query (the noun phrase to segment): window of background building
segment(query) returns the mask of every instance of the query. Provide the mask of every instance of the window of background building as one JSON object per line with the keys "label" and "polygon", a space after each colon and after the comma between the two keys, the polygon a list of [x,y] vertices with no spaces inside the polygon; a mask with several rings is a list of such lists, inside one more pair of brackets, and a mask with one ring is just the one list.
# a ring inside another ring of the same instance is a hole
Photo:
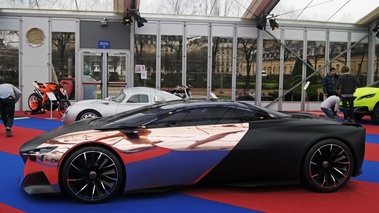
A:
{"label": "window of background building", "polygon": [[134,86],[144,86],[151,87],[155,88],[156,86],[156,45],[157,35],[135,35],[134,61],[135,65],[145,65],[145,70],[146,68],[147,74],[146,79],[142,78],[140,73],[134,73]]}
{"label": "window of background building", "polygon": [[[322,85],[323,77],[325,73],[325,69],[322,69],[323,66],[325,66],[325,48],[326,42],[324,41],[308,41],[307,44],[307,61],[308,63],[317,73],[312,76],[308,81],[310,81],[310,85],[308,86],[307,93],[309,100],[316,101],[324,100],[323,99],[323,94]],[[309,74],[307,71],[307,76],[314,73],[313,72],[312,70]]]}
{"label": "window of background building", "polygon": [[192,93],[193,96],[206,96],[207,86],[207,70],[208,48],[208,36],[188,36],[187,39],[187,80],[187,84],[193,86]]}
{"label": "window of background building", "polygon": [[66,88],[70,99],[75,99],[75,93],[73,85],[73,82],[75,78],[75,52],[76,54],[75,45],[75,32],[52,32],[52,67],[53,81],[57,82],[61,82],[63,80],[67,80],[72,82],[72,84],[66,84],[67,88]]}
{"label": "window of background building", "polygon": [[0,31],[0,77],[3,77],[7,83],[13,84],[14,86],[19,87],[19,36],[17,31]]}
{"label": "window of background building", "polygon": [[238,72],[236,86],[237,99],[253,99],[254,94],[255,90],[255,71],[256,63],[257,39],[249,38],[238,38],[237,43],[237,74]]}
{"label": "window of background building", "polygon": [[165,89],[170,89],[174,88],[178,85],[181,85],[182,79],[182,60],[183,40],[183,36],[173,35],[162,35],[161,38],[161,87]]}
{"label": "window of background building", "polygon": [[227,70],[232,70],[231,63],[232,65],[231,57],[223,55],[221,59],[217,56],[223,54],[221,53],[228,54],[232,54],[233,44],[233,39],[224,37],[213,37],[212,42],[212,90],[217,97],[225,99],[231,99],[231,91],[232,77],[232,73]]}
{"label": "window of background building", "polygon": [[[290,70],[284,74],[284,83],[283,88],[285,93],[290,89],[297,85],[302,79],[302,72],[303,62],[296,56],[301,56],[303,47],[303,41],[299,40],[285,40],[284,43],[287,47],[284,51],[284,64],[290,67]],[[301,101],[301,86],[297,86],[297,87],[288,93],[285,97],[285,101]],[[314,71],[307,70],[307,76]],[[277,91],[274,91],[274,97],[278,96],[277,95]],[[287,50],[290,49],[291,51]]]}
{"label": "window of background building", "polygon": [[[351,60],[350,64],[351,74],[352,74],[358,78],[362,86],[367,85],[367,66],[368,60],[367,56],[368,52],[368,44],[366,43],[359,43],[351,49]],[[354,44],[353,42],[352,45]]]}

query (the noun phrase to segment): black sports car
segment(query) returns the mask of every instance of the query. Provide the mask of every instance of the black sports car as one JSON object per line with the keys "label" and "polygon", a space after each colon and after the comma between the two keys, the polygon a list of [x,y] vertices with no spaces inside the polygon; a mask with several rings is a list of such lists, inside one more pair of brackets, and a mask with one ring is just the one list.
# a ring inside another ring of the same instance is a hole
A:
{"label": "black sports car", "polygon": [[187,100],[170,103],[158,104],[120,113],[113,116],[75,122],[40,135],[24,144],[20,149],[20,155],[25,163],[24,174],[20,184],[28,194],[65,192],[79,201],[87,203],[97,203],[107,200],[119,192],[127,193],[154,189],[165,190],[175,187],[197,184],[224,184],[244,186],[250,186],[266,184],[295,184],[303,182],[315,191],[326,192],[337,191],[347,183],[351,176],[360,175],[364,158],[365,142],[365,129],[358,124],[343,124],[337,121],[305,114],[285,114],[241,102],[208,102]]}

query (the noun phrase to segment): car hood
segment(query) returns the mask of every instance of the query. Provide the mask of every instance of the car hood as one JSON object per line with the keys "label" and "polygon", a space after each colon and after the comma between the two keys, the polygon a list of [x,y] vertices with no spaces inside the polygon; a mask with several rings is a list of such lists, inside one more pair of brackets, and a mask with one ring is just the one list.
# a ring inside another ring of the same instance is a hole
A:
{"label": "car hood", "polygon": [[86,104],[84,105],[93,104],[109,104],[110,100],[100,100],[94,99],[91,99],[87,100],[82,100],[75,103],[75,105],[82,105]]}
{"label": "car hood", "polygon": [[111,124],[113,123],[103,122],[108,120],[105,118],[94,118],[96,119],[91,119],[78,121],[62,126],[47,132],[39,135],[23,144],[19,149],[19,154],[30,152],[28,151],[34,150],[42,144],[44,143],[48,143],[48,141],[60,136],[77,132],[81,132],[93,130],[96,131],[112,131],[122,129],[123,132],[129,132],[129,131],[133,132],[137,126],[131,124],[128,126],[123,125],[119,127]]}
{"label": "car hood", "polygon": [[68,125],[62,126],[47,132],[39,135],[23,144],[19,149],[19,154],[24,153],[30,151],[28,150],[33,150],[43,143],[46,143],[47,141],[52,139],[58,136],[63,134],[75,132],[89,130],[94,129],[94,127],[90,126],[89,123],[90,120],[84,120],[82,121],[75,122],[73,123]]}
{"label": "car hood", "polygon": [[354,94],[354,96],[359,97],[361,96],[375,93],[379,93],[379,88],[373,87],[360,87],[362,88],[357,88]]}

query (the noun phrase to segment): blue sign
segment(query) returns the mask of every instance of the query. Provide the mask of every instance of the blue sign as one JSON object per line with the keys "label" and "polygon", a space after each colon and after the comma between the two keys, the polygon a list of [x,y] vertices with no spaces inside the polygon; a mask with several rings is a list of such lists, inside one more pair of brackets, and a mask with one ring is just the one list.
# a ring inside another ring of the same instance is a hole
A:
{"label": "blue sign", "polygon": [[110,41],[106,41],[102,40],[104,41],[98,41],[98,48],[101,49],[110,49]]}

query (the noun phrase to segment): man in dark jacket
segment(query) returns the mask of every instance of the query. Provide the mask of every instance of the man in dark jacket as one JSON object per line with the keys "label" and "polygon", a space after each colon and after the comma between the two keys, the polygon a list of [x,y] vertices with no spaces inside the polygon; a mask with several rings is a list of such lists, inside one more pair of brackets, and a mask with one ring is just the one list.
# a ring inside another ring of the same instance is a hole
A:
{"label": "man in dark jacket", "polygon": [[332,96],[333,95],[337,95],[336,90],[336,85],[339,77],[337,72],[335,68],[333,67],[331,67],[329,73],[324,77],[323,84],[323,91],[325,96],[328,97]]}
{"label": "man in dark jacket", "polygon": [[342,101],[344,117],[344,122],[354,122],[354,97],[353,95],[356,89],[356,88],[360,86],[360,83],[358,79],[350,73],[350,70],[348,66],[344,66],[340,69],[342,74],[339,78],[336,87],[337,85],[337,91],[342,97]]}

